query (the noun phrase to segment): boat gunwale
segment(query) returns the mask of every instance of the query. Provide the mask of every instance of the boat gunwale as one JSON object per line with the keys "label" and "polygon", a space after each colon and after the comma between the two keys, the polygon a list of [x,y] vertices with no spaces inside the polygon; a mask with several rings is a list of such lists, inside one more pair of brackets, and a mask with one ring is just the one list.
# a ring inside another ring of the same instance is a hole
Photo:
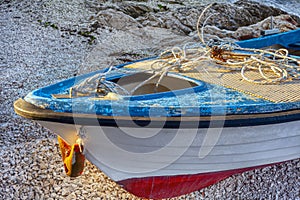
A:
{"label": "boat gunwale", "polygon": [[[15,112],[19,115],[29,119],[62,123],[71,124],[99,126],[127,127],[131,127],[132,123],[127,123],[133,121],[136,125],[149,128],[162,127],[162,122],[164,122],[163,128],[204,128],[231,127],[254,126],[281,123],[300,120],[300,109],[287,110],[283,111],[268,113],[245,114],[223,115],[199,116],[156,117],[124,116],[108,116],[93,114],[85,114],[61,112],[55,112],[52,110],[41,108],[25,101],[25,100],[21,98],[14,102],[14,106]],[[150,124],[150,126],[146,125]]]}
{"label": "boat gunwale", "polygon": [[[293,40],[299,35],[300,31],[300,29],[297,29],[286,32],[281,32],[276,34],[268,35],[262,37],[254,38],[248,40],[244,40],[238,41],[235,43],[242,47],[251,48],[263,48],[269,46],[266,44],[271,42],[269,41],[272,41],[272,45],[276,45],[277,44],[282,46],[287,49],[298,50],[300,50],[300,48],[299,46],[295,46],[294,48],[293,44],[300,42],[300,40],[296,40],[296,42]],[[300,58],[299,56],[292,56],[298,59]]]}

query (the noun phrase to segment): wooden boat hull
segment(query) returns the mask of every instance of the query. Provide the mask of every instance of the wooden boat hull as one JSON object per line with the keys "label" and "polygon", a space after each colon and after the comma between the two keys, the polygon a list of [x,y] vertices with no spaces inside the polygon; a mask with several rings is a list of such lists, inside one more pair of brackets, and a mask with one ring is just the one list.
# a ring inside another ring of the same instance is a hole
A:
{"label": "wooden boat hull", "polygon": [[[71,146],[79,139],[79,145],[84,145],[84,153],[87,159],[130,192],[140,197],[151,198],[167,198],[182,195],[203,188],[234,174],[269,165],[299,158],[300,152],[300,104],[299,56],[295,56],[288,61],[290,70],[294,72],[289,79],[285,79],[284,69],[271,67],[276,76],[282,72],[282,79],[266,76],[262,69],[263,60],[253,62],[260,54],[240,52],[222,56],[222,49],[216,48],[207,60],[215,59],[214,63],[201,62],[195,65],[196,59],[183,70],[181,65],[176,65],[179,54],[172,50],[176,62],[172,66],[168,60],[163,60],[157,57],[129,63],[98,71],[76,77],[33,91],[15,102],[14,107],[17,114],[36,121],[56,133]],[[258,48],[280,45],[292,48],[298,52],[299,30],[289,33],[241,42],[240,46]],[[253,66],[260,66],[258,70],[244,72],[223,68],[219,64],[229,58],[242,57],[241,62],[251,58]],[[267,61],[274,64],[277,60],[269,58],[272,52],[267,52]],[[276,56],[287,58],[288,54]]]}
{"label": "wooden boat hull", "polygon": [[[298,158],[300,153],[300,120],[283,123],[267,125],[217,128],[183,129],[144,128],[140,127],[135,128],[90,126],[84,126],[84,132],[86,155],[87,159],[103,171],[113,180],[119,183],[127,190],[138,196],[148,198],[162,198],[176,196],[188,193],[192,191],[197,190],[212,184],[234,174],[268,165]],[[75,140],[79,125],[57,123],[53,122],[37,121],[42,125],[57,133],[69,142]]]}

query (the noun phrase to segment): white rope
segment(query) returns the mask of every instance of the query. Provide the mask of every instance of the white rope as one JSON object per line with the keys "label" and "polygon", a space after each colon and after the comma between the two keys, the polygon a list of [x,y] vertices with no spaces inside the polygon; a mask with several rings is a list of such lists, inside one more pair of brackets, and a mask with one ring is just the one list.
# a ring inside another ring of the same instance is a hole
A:
{"label": "white rope", "polygon": [[[200,26],[200,24],[205,13],[213,4],[211,4],[207,6],[202,12],[199,17],[196,25],[197,31],[197,33],[199,38],[203,45],[204,44],[205,44],[204,38],[203,34],[204,36],[204,25],[202,25],[201,32],[199,28]],[[205,24],[206,21],[207,23],[208,18],[207,20],[205,20],[204,24]]]}
{"label": "white rope", "polygon": [[[166,62],[172,64],[174,67],[169,67],[165,69],[162,65],[160,68],[163,72],[160,79],[166,74],[166,70],[174,69],[176,64],[176,66],[180,66],[179,71],[185,71],[192,70],[196,67],[201,67],[202,62],[206,62],[209,61],[216,64],[216,68],[228,71],[240,71],[241,75],[244,80],[252,83],[261,84],[278,83],[287,80],[299,79],[299,62],[297,59],[289,57],[287,49],[277,49],[279,50],[272,49],[266,50],[246,48],[242,48],[234,43],[221,40],[208,43],[204,42],[204,27],[211,15],[205,19],[200,30],[200,26],[203,17],[206,12],[213,4],[209,4],[201,13],[197,21],[197,33],[201,43],[200,47],[198,47],[197,52],[191,56],[188,56],[187,51],[189,50],[187,47],[188,43],[184,45],[182,49],[175,47],[170,50],[166,50],[162,55],[165,55],[166,52],[172,52],[173,57],[167,59],[162,56],[160,57]],[[251,79],[245,75],[249,71],[255,71],[259,74],[261,79],[259,80]],[[237,52],[247,52],[248,54],[243,56],[243,60],[232,58],[227,58],[224,56],[233,56]],[[177,56],[182,54],[182,58]],[[196,50],[193,47],[192,50]]]}
{"label": "white rope", "polygon": [[[216,68],[230,72],[235,71],[240,71],[242,77],[245,81],[256,84],[270,84],[279,83],[288,80],[300,80],[300,73],[299,62],[296,58],[288,57],[288,49],[270,49],[264,50],[260,49],[242,48],[236,44],[229,41],[225,41],[221,40],[205,42],[204,37],[204,27],[213,14],[208,17],[204,20],[202,19],[207,11],[213,4],[210,4],[202,11],[197,21],[197,34],[201,43],[193,43],[191,42],[184,44],[182,48],[177,46],[166,50],[161,53],[158,60],[151,64],[150,71],[154,74],[143,81],[130,91],[128,91],[117,84],[106,80],[106,76],[110,73],[117,71],[124,73],[131,73],[127,70],[124,70],[111,66],[106,72],[98,74],[84,80],[69,90],[70,98],[72,98],[74,92],[80,91],[82,93],[90,94],[97,84],[105,89],[118,94],[127,95],[133,94],[137,89],[158,76],[155,86],[155,91],[164,77],[167,76],[168,72],[174,70],[181,72],[192,70],[194,70],[198,67],[202,67],[204,71],[208,72],[205,68],[204,62],[212,62]],[[250,71],[255,72],[260,75],[259,79],[252,79],[246,75]],[[149,70],[144,70],[138,69],[142,72],[149,72]],[[200,30],[200,25],[203,20],[203,23]],[[136,74],[136,71],[131,72]]]}

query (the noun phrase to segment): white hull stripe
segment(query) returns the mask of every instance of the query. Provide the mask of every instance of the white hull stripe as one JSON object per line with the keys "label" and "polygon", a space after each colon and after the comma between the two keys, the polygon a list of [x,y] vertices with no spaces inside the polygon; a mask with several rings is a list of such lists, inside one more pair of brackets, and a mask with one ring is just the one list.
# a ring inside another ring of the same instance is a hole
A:
{"label": "white hull stripe", "polygon": [[[271,125],[253,126],[219,128],[185,129],[165,129],[138,127],[140,128],[124,128],[97,126],[84,126],[85,147],[87,151],[87,158],[110,177],[114,180],[118,181],[132,178],[162,176],[194,174],[222,171],[259,166],[299,158],[300,152],[300,120],[291,122]],[[55,132],[72,144],[81,125],[64,124],[52,122],[39,121],[39,123]],[[219,137],[216,141],[215,145],[209,145],[209,136],[218,136],[217,131],[221,131]]]}

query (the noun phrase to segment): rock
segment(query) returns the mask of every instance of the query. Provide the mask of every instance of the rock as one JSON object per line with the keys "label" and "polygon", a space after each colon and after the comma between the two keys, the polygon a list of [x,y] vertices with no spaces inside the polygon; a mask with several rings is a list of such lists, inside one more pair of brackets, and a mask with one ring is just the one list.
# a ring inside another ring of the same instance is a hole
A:
{"label": "rock", "polygon": [[47,169],[47,165],[46,164],[42,162],[42,164],[41,162],[39,166],[41,170],[43,170]]}
{"label": "rock", "polygon": [[[266,19],[256,24],[246,27],[241,27],[232,34],[231,37],[241,40],[242,39],[248,39],[261,36],[261,31],[264,30],[271,29],[271,19],[269,18]],[[292,18],[288,15],[282,15],[274,17],[273,22],[274,20],[274,28],[278,28],[281,32],[297,29],[297,24],[295,21],[291,20]]]}
{"label": "rock", "polygon": [[157,12],[157,9],[155,9],[148,4],[135,3],[129,2],[123,2],[122,4],[118,4],[120,10],[124,13],[134,18],[141,17],[139,16],[143,16],[147,13],[153,12]]}
{"label": "rock", "polygon": [[3,163],[2,164],[3,168],[7,168],[10,167],[10,163],[6,162],[5,162]]}
{"label": "rock", "polygon": [[58,186],[54,186],[54,190],[55,192],[59,192],[61,189],[61,187],[57,185]]}
{"label": "rock", "polygon": [[63,187],[61,190],[62,197],[63,196],[65,196],[69,195],[70,191],[69,188]]}
{"label": "rock", "polygon": [[66,199],[67,200],[73,200],[77,198],[76,194],[73,192],[67,196]]}
{"label": "rock", "polygon": [[[269,6],[264,5],[260,3],[248,0],[240,0],[232,4],[237,8],[237,12],[231,16],[229,17],[231,18],[236,22],[237,26],[236,25],[234,29],[235,31],[238,27],[251,25],[263,20],[270,16],[277,16],[283,14],[287,14],[287,13],[277,8],[276,8]],[[229,29],[227,30],[231,30],[233,29]]]}
{"label": "rock", "polygon": [[[215,26],[220,29],[224,29],[234,31],[243,26],[248,26],[259,22],[265,19],[270,16],[276,16],[284,14],[288,14],[287,13],[279,9],[268,6],[263,5],[259,3],[251,1],[246,1],[242,0],[233,4],[223,3],[217,3],[213,4],[211,8],[207,11],[202,21],[203,22],[207,17],[211,16],[207,21],[207,25]],[[186,6],[184,7],[177,8],[174,10],[170,10],[165,12],[151,13],[145,16],[142,16],[136,19],[143,25],[148,26],[146,25],[152,26],[168,28],[180,33],[187,34],[196,30],[196,25],[198,18],[205,7],[206,6]],[[299,21],[299,17],[293,16],[294,21]]]}
{"label": "rock", "polygon": [[[188,6],[170,7],[170,9],[157,9],[157,5],[161,5],[159,3],[155,4],[151,4],[122,1],[111,5],[106,9],[101,10],[93,19],[94,21],[90,24],[91,32],[93,32],[99,28],[112,28],[118,30],[129,30],[143,26],[150,26],[170,29],[177,33],[188,35],[196,30],[196,24],[199,16],[205,7],[206,6]],[[257,23],[270,16],[277,16],[285,13],[279,9],[263,5],[256,2],[248,1],[239,1],[233,4],[223,3],[216,3],[208,10],[203,19],[203,22],[208,16],[212,16],[207,21],[207,25],[215,26],[220,29],[224,29],[234,31],[241,27]],[[298,17],[292,17],[296,20],[300,21]]]}
{"label": "rock", "polygon": [[34,193],[32,190],[28,193],[28,199],[34,199],[35,194]]}
{"label": "rock", "polygon": [[[268,18],[255,24],[248,26],[239,27],[236,31],[231,31],[223,29],[220,29],[214,26],[207,26],[204,28],[204,32],[209,35],[213,35],[218,37],[221,38],[232,38],[238,40],[250,39],[252,38],[259,37],[261,36],[261,32],[262,30],[266,30],[271,28],[271,19],[270,17]],[[281,15],[273,18],[273,22],[274,22],[273,26],[278,29],[282,32],[284,32],[297,29],[299,25],[290,15]],[[206,36],[210,38],[212,37],[208,36]]]}
{"label": "rock", "polygon": [[123,13],[124,12],[117,11],[113,9],[109,9],[101,11],[100,11],[96,17],[96,21],[93,22],[91,26],[95,29],[99,28],[103,28],[108,27],[113,28],[117,30],[128,30],[134,28],[140,27],[140,25],[135,19],[130,16]]}

